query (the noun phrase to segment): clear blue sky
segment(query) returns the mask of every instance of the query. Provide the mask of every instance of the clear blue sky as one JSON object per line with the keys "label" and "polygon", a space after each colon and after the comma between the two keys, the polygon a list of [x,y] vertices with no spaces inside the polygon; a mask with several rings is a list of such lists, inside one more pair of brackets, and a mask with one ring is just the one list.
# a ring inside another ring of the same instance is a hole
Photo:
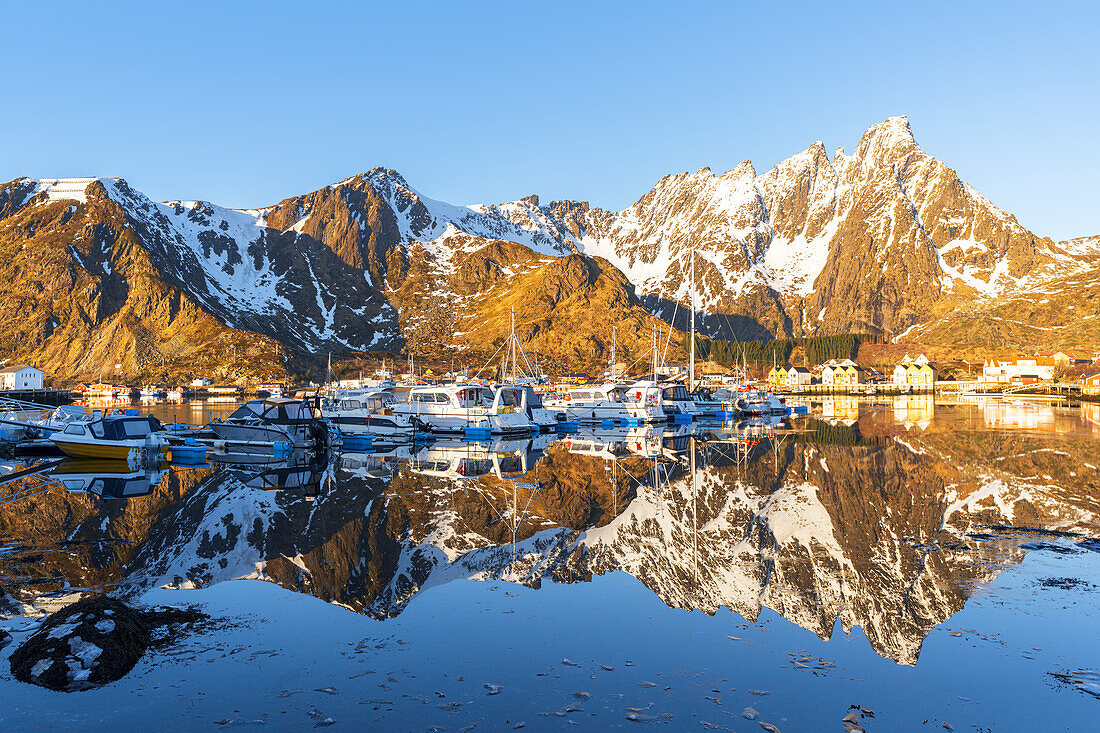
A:
{"label": "clear blue sky", "polygon": [[396,168],[423,194],[455,203],[501,202],[527,195],[583,199],[614,210],[630,205],[664,174],[708,166],[723,171],[748,157],[761,172],[816,140],[851,150],[866,127],[891,115],[908,114],[919,144],[1036,232],[1060,238],[1100,233],[1100,42],[1100,14],[1095,3],[570,3],[511,2],[497,3],[157,3],[8,3],[0,14],[3,90],[0,105],[0,181],[22,176],[120,175],[157,200],[200,198],[235,207],[266,205],[380,165]]}

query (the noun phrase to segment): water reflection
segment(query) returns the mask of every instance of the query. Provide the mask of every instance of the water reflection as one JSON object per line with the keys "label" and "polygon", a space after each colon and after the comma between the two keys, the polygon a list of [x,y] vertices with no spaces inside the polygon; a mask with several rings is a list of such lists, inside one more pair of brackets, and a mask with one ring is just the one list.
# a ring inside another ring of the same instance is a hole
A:
{"label": "water reflection", "polygon": [[[129,594],[151,586],[200,587],[243,576],[271,581],[383,620],[398,615],[426,588],[460,578],[499,578],[538,588],[545,579],[576,584],[616,570],[632,574],[669,606],[713,613],[724,606],[754,621],[766,607],[823,638],[860,625],[876,653],[902,663],[915,664],[928,631],[964,607],[974,588],[1025,556],[1027,535],[989,528],[1020,527],[1100,536],[1096,411],[981,404],[945,405],[910,396],[882,404],[845,398],[827,400],[805,421],[601,430],[573,435],[480,443],[440,441],[424,446],[385,447],[369,453],[295,454],[279,461],[224,455],[197,469],[64,462],[8,466],[0,488],[19,499],[0,506],[0,533],[18,548],[0,556],[0,578],[8,595],[25,602],[83,587],[110,586]],[[33,567],[15,560],[42,547],[51,547]]]}

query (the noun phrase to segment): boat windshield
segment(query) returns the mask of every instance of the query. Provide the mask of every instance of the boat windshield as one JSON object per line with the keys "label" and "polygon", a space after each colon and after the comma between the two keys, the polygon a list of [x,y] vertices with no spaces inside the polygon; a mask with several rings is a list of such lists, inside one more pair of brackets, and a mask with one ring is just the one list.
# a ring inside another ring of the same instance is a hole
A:
{"label": "boat windshield", "polygon": [[499,390],[499,404],[503,406],[514,407],[519,407],[522,403],[521,391],[513,388],[507,388]]}
{"label": "boat windshield", "polygon": [[123,418],[110,418],[89,424],[92,435],[97,438],[109,440],[123,440],[137,438],[143,438],[160,429],[160,424],[154,418],[144,417],[127,417]]}
{"label": "boat windshield", "polygon": [[669,387],[664,387],[662,391],[663,399],[669,401],[690,401],[686,388],[682,385],[676,385]]}

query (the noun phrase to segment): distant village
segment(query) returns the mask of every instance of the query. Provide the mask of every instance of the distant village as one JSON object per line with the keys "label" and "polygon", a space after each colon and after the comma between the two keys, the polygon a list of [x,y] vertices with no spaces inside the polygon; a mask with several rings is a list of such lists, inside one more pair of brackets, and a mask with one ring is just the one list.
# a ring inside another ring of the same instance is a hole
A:
{"label": "distant village", "polygon": [[938,367],[923,354],[915,356],[906,355],[888,374],[871,367],[865,367],[850,359],[830,360],[812,369],[801,366],[784,365],[773,367],[767,374],[767,382],[779,390],[789,389],[827,392],[862,387],[872,390],[903,392],[929,392],[941,389],[952,391],[993,392],[1020,391],[1045,385],[1076,391],[1086,395],[1100,395],[1100,351],[1084,356],[1062,350],[1009,359],[993,358],[984,361],[979,372],[965,378],[942,380]]}
{"label": "distant village", "polygon": [[[779,392],[840,393],[917,393],[941,391],[979,393],[998,393],[1050,389],[1090,396],[1100,396],[1100,352],[1085,354],[1057,350],[1012,358],[991,358],[973,366],[973,374],[943,378],[937,364],[923,354],[907,355],[888,372],[848,359],[832,359],[813,367],[785,364],[772,367],[762,380]],[[67,392],[78,398],[124,399],[134,392],[155,392],[159,396],[178,399],[201,395],[211,398],[234,399],[245,393],[281,394],[287,385],[272,383],[249,385],[219,385],[204,377],[195,377],[186,385],[176,387],[156,386],[131,387],[83,382],[69,386],[49,385],[46,372],[35,364],[16,364],[0,368],[0,393],[27,398],[53,392]],[[697,376],[698,383],[706,387],[726,386],[747,381],[744,374],[734,371],[707,371]],[[686,380],[686,368],[678,365],[659,370],[665,377]],[[582,373],[556,376],[562,385],[590,380]],[[429,371],[419,376],[451,378],[456,374],[435,375]],[[394,374],[400,380],[416,379],[416,374]],[[350,386],[358,380],[335,380],[342,386]],[[621,375],[626,365],[617,365]]]}

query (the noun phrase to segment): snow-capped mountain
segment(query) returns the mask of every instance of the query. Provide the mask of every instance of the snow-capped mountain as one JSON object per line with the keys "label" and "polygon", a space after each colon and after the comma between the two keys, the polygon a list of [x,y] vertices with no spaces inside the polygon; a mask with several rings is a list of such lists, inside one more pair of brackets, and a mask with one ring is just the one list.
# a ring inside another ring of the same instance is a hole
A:
{"label": "snow-capped mountain", "polygon": [[[906,117],[892,117],[868,129],[851,155],[838,148],[831,158],[820,141],[760,175],[747,160],[721,175],[708,170],[665,176],[630,208],[614,213],[574,201],[540,202],[536,195],[505,204],[457,206],[422,195],[395,171],[378,168],[271,206],[237,211],[202,202],[154,202],[119,179],[18,179],[0,187],[0,245],[5,251],[0,309],[10,323],[7,356],[51,361],[72,375],[114,368],[133,373],[171,354],[226,353],[216,338],[246,340],[252,349],[310,353],[403,347],[408,340],[478,349],[499,338],[512,306],[523,333],[540,352],[599,359],[614,323],[627,349],[643,346],[658,323],[645,312],[685,327],[691,251],[695,253],[695,303],[703,332],[752,337],[860,332],[950,340],[974,312],[1017,302],[1002,318],[1026,322],[1026,294],[1044,289],[1073,298],[1071,278],[1096,272],[1100,245],[1094,238],[1057,243],[1033,234],[917,145]],[[85,293],[93,307],[63,302],[62,289]],[[428,335],[415,333],[429,320],[438,326]],[[1071,336],[1063,323],[1050,341]],[[36,278],[55,267],[60,277]]]}

